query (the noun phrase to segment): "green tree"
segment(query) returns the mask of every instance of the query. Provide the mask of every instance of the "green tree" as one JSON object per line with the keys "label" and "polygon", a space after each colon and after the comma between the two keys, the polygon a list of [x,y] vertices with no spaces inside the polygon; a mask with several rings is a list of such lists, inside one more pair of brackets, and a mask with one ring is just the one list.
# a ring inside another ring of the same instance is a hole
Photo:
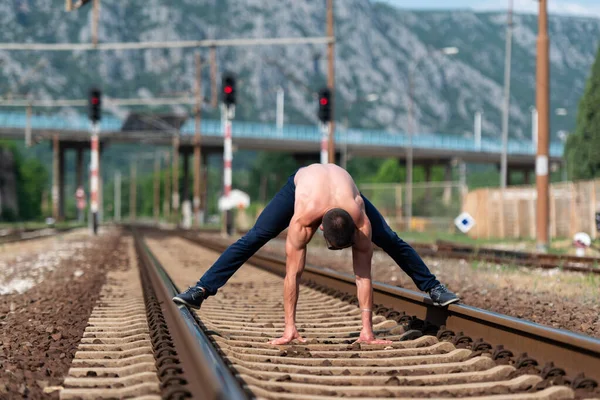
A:
{"label": "green tree", "polygon": [[36,159],[28,159],[26,160],[20,160],[17,175],[17,191],[19,202],[19,216],[21,220],[30,220],[42,218],[42,193],[48,180],[48,173],[44,165]]}
{"label": "green tree", "polygon": [[568,173],[570,178],[579,179],[587,179],[600,176],[600,65],[600,46],[589,77],[584,94],[580,102],[579,106],[575,132],[569,136],[565,148],[565,158],[567,159]]}

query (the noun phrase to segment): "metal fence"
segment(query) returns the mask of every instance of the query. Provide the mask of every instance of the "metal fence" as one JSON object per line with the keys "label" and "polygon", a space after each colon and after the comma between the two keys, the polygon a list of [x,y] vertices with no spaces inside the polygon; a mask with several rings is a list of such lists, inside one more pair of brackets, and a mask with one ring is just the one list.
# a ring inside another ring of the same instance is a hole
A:
{"label": "metal fence", "polygon": [[466,193],[466,187],[457,182],[426,182],[413,184],[412,209],[412,217],[410,224],[406,216],[406,186],[399,184],[367,184],[359,185],[362,194],[373,203],[393,229],[403,231],[409,230],[423,232],[452,232],[456,229],[453,222],[461,211],[463,204],[463,198]]}

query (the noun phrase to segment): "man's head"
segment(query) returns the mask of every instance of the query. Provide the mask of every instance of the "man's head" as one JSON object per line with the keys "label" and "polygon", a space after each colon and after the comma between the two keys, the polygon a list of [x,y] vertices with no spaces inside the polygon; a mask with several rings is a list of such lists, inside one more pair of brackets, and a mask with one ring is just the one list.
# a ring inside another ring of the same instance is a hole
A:
{"label": "man's head", "polygon": [[356,227],[352,218],[349,213],[342,209],[338,208],[334,208],[325,213],[322,219],[323,234],[329,249],[333,250],[337,250],[353,246]]}

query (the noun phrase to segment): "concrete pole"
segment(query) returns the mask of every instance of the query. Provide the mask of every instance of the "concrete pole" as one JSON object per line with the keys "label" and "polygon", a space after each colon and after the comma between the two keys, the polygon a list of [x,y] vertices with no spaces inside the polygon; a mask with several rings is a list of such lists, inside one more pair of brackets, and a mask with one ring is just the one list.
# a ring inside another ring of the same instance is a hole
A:
{"label": "concrete pole", "polygon": [[200,224],[205,224],[208,211],[208,155],[206,154],[202,159],[203,165],[202,172],[203,176],[201,188],[201,205],[200,220]]}
{"label": "concrete pole", "polygon": [[165,160],[164,186],[163,209],[163,214],[165,219],[168,220],[170,217],[170,195],[171,191],[170,184],[171,179],[170,178],[169,168],[170,162],[170,155],[168,151],[164,152]]}
{"label": "concrete pole", "polygon": [[31,147],[32,143],[31,119],[32,117],[32,106],[30,102],[26,109],[26,120],[25,135],[25,139],[26,147]]}
{"label": "concrete pole", "polygon": [[[335,127],[335,118],[334,120],[335,112],[335,67],[334,69],[335,54],[334,43],[331,41],[328,45],[328,83],[327,85],[331,92],[331,98],[332,102],[331,109],[331,120],[328,125],[328,159],[329,163],[335,163],[335,141],[334,137]],[[332,37],[334,36],[334,23],[333,4],[333,0],[327,0],[327,36]]]}
{"label": "concrete pole", "polygon": [[115,221],[121,221],[121,175],[120,171],[116,171],[114,177],[114,217]]}
{"label": "concrete pole", "polygon": [[130,163],[130,194],[129,198],[130,202],[130,220],[131,222],[135,221],[136,217],[136,191],[137,187],[136,180],[136,161],[135,157]]}
{"label": "concrete pole", "polygon": [[59,220],[65,220],[65,153],[66,149],[59,145],[59,206]]}
{"label": "concrete pole", "polygon": [[[232,186],[232,124],[230,111],[227,106],[223,105],[222,108],[224,115],[224,153],[223,157],[224,173],[224,177],[223,181],[224,185],[223,197],[229,197]],[[225,233],[230,236],[233,233],[232,216],[231,210],[226,210],[224,214],[224,221]]]}
{"label": "concrete pole", "polygon": [[161,166],[160,159],[160,153],[157,151],[154,158],[154,185],[153,208],[153,212],[155,224],[159,222],[160,212],[160,164]]}
{"label": "concrete pole", "polygon": [[536,99],[536,106],[538,113],[538,137],[536,165],[537,209],[537,226],[536,233],[538,250],[547,252],[549,243],[549,186],[548,165],[549,143],[549,87],[550,83],[549,74],[549,50],[548,29],[547,0],[539,0],[539,26],[537,42]]}
{"label": "concrete pole", "polygon": [[172,174],[172,178],[173,182],[172,189],[172,204],[174,216],[177,226],[179,223],[179,210],[180,206],[179,185],[179,149],[180,139],[177,134],[173,139],[173,151]]}
{"label": "concrete pole", "polygon": [[[76,151],[76,190],[83,187],[83,148],[78,148]],[[84,210],[77,208],[78,217],[78,221],[83,224],[84,218]]]}
{"label": "concrete pole", "polygon": [[501,168],[501,180],[500,185],[501,189],[505,188],[507,184],[507,162],[508,140],[510,105],[510,91],[511,69],[512,38],[513,24],[512,18],[513,6],[513,0],[509,0],[509,6],[507,18],[505,58],[504,91],[503,116],[502,123],[502,145]]}
{"label": "concrete pole", "polygon": [[280,85],[277,89],[276,116],[276,121],[277,131],[279,136],[283,136],[283,131],[282,133],[284,122],[284,90]]}
{"label": "concrete pole", "polygon": [[56,133],[53,137],[53,173],[52,196],[52,215],[54,220],[57,221],[59,217],[59,183],[60,167],[59,169],[60,145],[59,138]]}
{"label": "concrete pole", "polygon": [[90,182],[92,221],[92,230],[94,235],[97,234],[98,224],[98,218],[99,200],[98,196],[100,171],[99,170],[99,141],[98,137],[99,123],[92,123],[91,126],[92,131],[91,142]]}
{"label": "concrete pole", "polygon": [[183,190],[182,203],[188,201],[189,201],[189,157],[190,153],[184,151],[183,156]]}
{"label": "concrete pole", "polygon": [[193,203],[193,208],[194,212],[193,223],[199,226],[200,203],[201,169],[201,119],[202,93],[201,70],[201,61],[200,54],[196,53],[195,57],[196,71],[195,97],[196,99],[195,122],[194,149],[194,182],[193,186],[194,190]]}
{"label": "concrete pole", "polygon": [[406,215],[407,223],[406,230],[411,232],[412,208],[413,186],[413,136],[415,128],[413,112],[414,102],[413,104],[414,88],[414,83],[413,72],[414,68],[409,69],[409,101],[408,108],[409,142],[407,147],[406,162]]}
{"label": "concrete pole", "polygon": [[98,43],[98,30],[99,20],[100,4],[100,0],[93,0],[92,21],[92,29],[91,27],[92,35],[91,33],[92,39],[92,43],[94,47],[96,47]]}
{"label": "concrete pole", "polygon": [[475,114],[474,123],[474,133],[475,149],[477,150],[481,150],[482,128],[482,112],[478,110]]}
{"label": "concrete pole", "polygon": [[215,109],[218,105],[218,100],[216,76],[217,74],[216,51],[216,46],[211,46],[210,49],[210,68],[211,90],[211,106]]}

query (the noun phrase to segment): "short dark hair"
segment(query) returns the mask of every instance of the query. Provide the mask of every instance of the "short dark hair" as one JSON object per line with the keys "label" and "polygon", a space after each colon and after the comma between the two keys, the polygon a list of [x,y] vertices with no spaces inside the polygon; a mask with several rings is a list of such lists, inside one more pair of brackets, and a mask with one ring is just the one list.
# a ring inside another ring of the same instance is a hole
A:
{"label": "short dark hair", "polygon": [[326,212],[322,218],[323,234],[325,239],[328,243],[328,247],[331,249],[337,248],[338,249],[349,247],[353,244],[356,227],[352,218],[348,212],[339,208],[335,208]]}

